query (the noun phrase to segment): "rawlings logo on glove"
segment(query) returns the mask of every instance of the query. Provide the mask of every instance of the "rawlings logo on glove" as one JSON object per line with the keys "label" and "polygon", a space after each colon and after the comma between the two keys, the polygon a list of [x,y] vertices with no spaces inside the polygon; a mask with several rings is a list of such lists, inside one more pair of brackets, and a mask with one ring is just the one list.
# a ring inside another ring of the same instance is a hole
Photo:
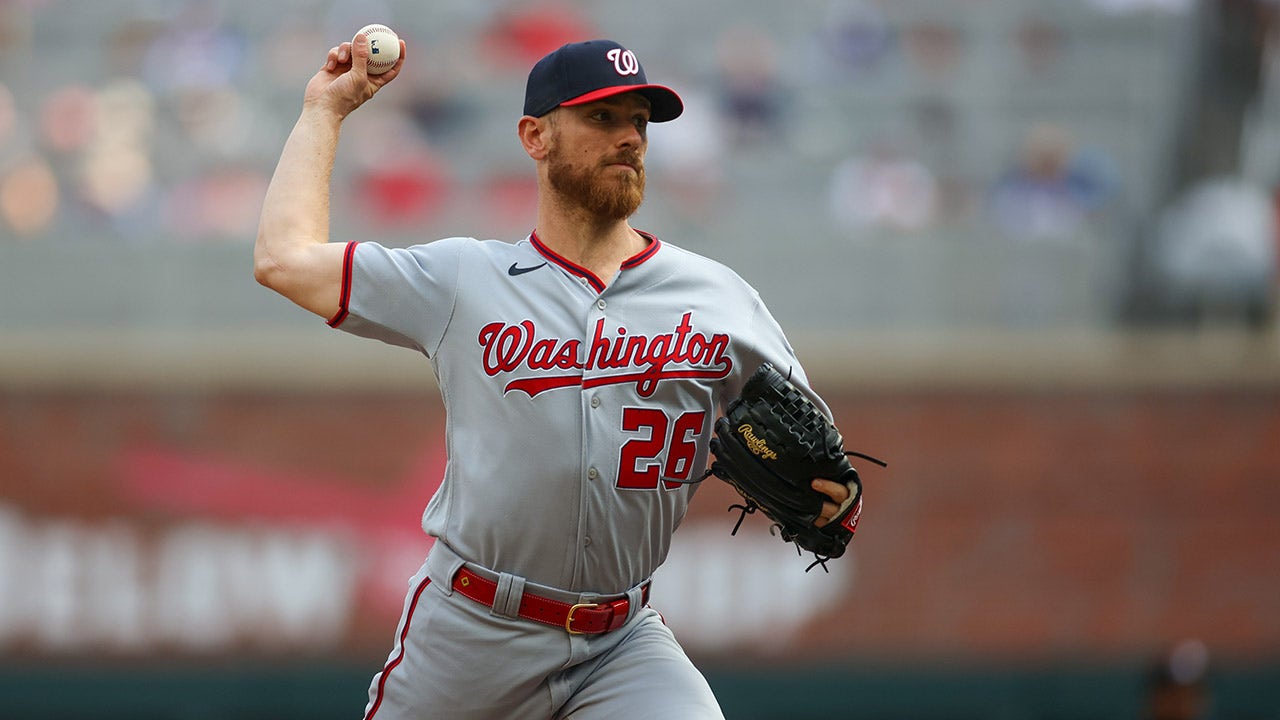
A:
{"label": "rawlings logo on glove", "polygon": [[[842,435],[812,401],[767,362],[748,379],[739,398],[730,403],[724,417],[717,420],[710,446],[715,458],[708,472],[731,484],[744,499],[745,504],[730,506],[742,510],[732,534],[736,534],[745,516],[759,510],[772,520],[783,540],[813,553],[816,559],[808,569],[842,555],[855,532],[863,508],[861,479],[847,457],[853,455],[885,467],[883,462],[859,453],[844,451]],[[832,498],[810,487],[815,478],[824,478],[846,485],[850,495],[830,521],[821,527],[814,524],[821,515],[823,504]]]}
{"label": "rawlings logo on glove", "polygon": [[755,455],[760,457],[765,460],[776,460],[778,456],[774,451],[770,450],[766,442],[754,434],[751,424],[744,424],[738,427],[738,431],[746,447]]}

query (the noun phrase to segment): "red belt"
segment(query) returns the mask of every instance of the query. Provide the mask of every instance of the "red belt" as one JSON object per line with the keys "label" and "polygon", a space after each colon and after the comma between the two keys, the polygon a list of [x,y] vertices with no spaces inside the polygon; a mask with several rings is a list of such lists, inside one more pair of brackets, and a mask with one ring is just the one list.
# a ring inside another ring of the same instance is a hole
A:
{"label": "red belt", "polygon": [[[624,625],[629,616],[630,602],[626,597],[599,603],[585,603],[571,604],[524,592],[521,597],[518,616],[532,621],[563,628],[571,634],[599,634],[615,630]],[[453,581],[453,589],[465,597],[492,608],[496,595],[498,583],[480,576],[463,567],[459,570]],[[642,603],[647,603],[650,584],[646,584],[642,591]]]}

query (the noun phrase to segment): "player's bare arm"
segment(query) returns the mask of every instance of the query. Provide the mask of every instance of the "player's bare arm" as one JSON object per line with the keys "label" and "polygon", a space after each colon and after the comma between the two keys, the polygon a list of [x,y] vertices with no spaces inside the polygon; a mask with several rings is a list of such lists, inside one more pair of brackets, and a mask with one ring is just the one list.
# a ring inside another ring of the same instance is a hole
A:
{"label": "player's bare arm", "polygon": [[405,44],[400,40],[400,56],[394,67],[381,74],[369,74],[370,44],[365,34],[357,34],[353,42],[345,42],[329,50],[324,64],[309,81],[304,92],[303,109],[285,145],[265,197],[254,254],[254,274],[258,282],[273,289],[304,308],[328,319],[338,312],[342,277],[343,244],[329,242],[329,213],[330,183],[342,121],[398,75],[405,58]]}

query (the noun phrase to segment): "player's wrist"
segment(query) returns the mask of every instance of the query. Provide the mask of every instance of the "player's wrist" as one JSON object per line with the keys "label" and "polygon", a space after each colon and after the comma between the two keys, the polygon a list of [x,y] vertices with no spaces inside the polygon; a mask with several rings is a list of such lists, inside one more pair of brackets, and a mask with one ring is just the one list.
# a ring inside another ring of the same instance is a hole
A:
{"label": "player's wrist", "polygon": [[303,124],[336,128],[340,127],[342,122],[349,113],[334,107],[320,98],[304,100],[302,111],[299,122]]}

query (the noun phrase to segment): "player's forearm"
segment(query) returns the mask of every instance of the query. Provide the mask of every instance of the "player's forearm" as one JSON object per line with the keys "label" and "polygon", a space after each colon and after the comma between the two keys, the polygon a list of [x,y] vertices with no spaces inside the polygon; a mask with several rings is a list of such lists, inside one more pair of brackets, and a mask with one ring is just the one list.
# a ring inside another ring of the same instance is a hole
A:
{"label": "player's forearm", "polygon": [[303,111],[288,138],[265,196],[254,253],[255,276],[262,284],[284,291],[280,284],[288,282],[288,275],[294,266],[304,261],[308,248],[328,243],[330,185],[339,136],[341,120],[338,116],[321,108],[307,107]]}

